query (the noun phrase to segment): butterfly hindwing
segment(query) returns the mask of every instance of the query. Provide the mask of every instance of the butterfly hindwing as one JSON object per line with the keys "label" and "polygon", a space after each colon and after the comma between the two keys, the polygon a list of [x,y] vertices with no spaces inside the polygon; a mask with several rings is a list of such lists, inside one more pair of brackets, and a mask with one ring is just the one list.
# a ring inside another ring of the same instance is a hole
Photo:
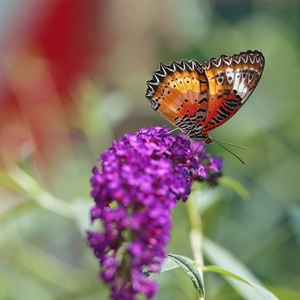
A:
{"label": "butterfly hindwing", "polygon": [[209,93],[209,98],[207,114],[203,130],[204,134],[221,125],[233,116],[248,99],[257,85],[261,77],[264,66],[264,58],[260,51],[252,51],[242,52],[238,55],[234,55],[230,57],[222,55],[220,57],[211,59],[202,65],[203,68],[208,81]]}

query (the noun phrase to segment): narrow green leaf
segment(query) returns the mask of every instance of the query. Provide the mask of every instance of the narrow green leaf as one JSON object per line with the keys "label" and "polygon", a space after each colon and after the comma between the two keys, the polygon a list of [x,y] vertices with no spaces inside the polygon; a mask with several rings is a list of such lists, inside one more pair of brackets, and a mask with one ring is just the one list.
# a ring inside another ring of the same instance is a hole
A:
{"label": "narrow green leaf", "polygon": [[161,273],[172,270],[173,269],[178,268],[180,267],[174,259],[170,257],[167,257],[163,263],[159,272],[157,273],[150,272],[147,268],[143,268],[143,272],[149,277],[152,277]]}
{"label": "narrow green leaf", "polygon": [[238,194],[245,200],[249,197],[249,193],[244,187],[244,186],[239,183],[239,182],[232,178],[227,176],[225,176],[220,178],[220,185],[231,189],[233,190]]}
{"label": "narrow green leaf", "polygon": [[227,276],[244,283],[249,285],[255,289],[267,300],[278,300],[278,298],[269,291],[263,287],[255,283],[253,283],[229,271],[217,266],[206,266],[205,268],[204,266],[204,271],[208,271],[217,273]]}
{"label": "narrow green leaf", "polygon": [[165,260],[161,268],[160,273],[164,272],[180,267],[177,263],[173,258],[168,256]]}
{"label": "narrow green leaf", "polygon": [[298,205],[293,205],[289,208],[289,212],[291,224],[293,226],[293,230],[298,244],[300,244],[300,206]]}
{"label": "narrow green leaf", "polygon": [[[20,192],[25,195],[31,200],[35,202],[39,205],[46,209],[62,216],[70,219],[74,219],[74,213],[72,205],[55,197],[40,186],[38,182],[32,177],[20,168],[16,166],[10,169],[7,173],[9,177],[5,179],[8,185],[13,185],[15,189],[18,188]],[[1,176],[2,180],[5,177]]]}
{"label": "narrow green leaf", "polygon": [[198,300],[204,299],[205,295],[204,285],[202,276],[199,272],[197,268],[195,266],[192,260],[186,257],[178,255],[172,254],[168,254],[168,257],[172,258],[183,270],[191,280],[192,281],[194,286],[198,292],[200,297],[200,299]]}
{"label": "narrow green leaf", "polygon": [[18,192],[22,191],[22,189],[19,184],[6,173],[1,171],[0,172],[0,181],[1,185],[5,186],[8,189],[18,193]]}
{"label": "narrow green leaf", "polygon": [[300,291],[298,290],[293,289],[289,287],[284,286],[280,286],[276,285],[276,286],[273,285],[269,287],[271,287],[273,292],[276,292],[276,294],[278,297],[278,298],[283,300],[283,299],[287,300],[288,299],[300,299]]}
{"label": "narrow green leaf", "polygon": [[[219,268],[223,269],[223,272],[230,272],[222,275],[228,275],[224,279],[241,295],[242,295],[244,299],[250,300],[271,299],[277,299],[274,295],[267,291],[263,288],[261,283],[243,263],[233,256],[230,252],[214,242],[207,238],[204,238],[203,248],[205,256],[210,262],[219,266]],[[241,281],[248,284],[246,285],[241,283]],[[265,298],[267,294],[269,298]],[[255,286],[255,289],[251,288]],[[271,298],[269,294],[273,296]],[[242,280],[239,279],[242,278]]]}

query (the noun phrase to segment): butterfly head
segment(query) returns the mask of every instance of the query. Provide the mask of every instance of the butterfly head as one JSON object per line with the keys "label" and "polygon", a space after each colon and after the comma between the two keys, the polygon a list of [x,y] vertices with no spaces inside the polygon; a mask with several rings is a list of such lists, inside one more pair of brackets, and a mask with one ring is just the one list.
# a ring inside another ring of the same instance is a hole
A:
{"label": "butterfly head", "polygon": [[205,145],[208,145],[213,143],[214,141],[211,137],[207,136],[202,140]]}

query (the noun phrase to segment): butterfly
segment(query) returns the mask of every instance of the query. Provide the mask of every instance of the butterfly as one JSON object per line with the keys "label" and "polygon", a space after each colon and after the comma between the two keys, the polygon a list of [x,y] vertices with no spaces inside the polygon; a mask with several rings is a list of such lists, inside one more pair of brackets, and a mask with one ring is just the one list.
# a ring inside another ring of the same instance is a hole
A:
{"label": "butterfly", "polygon": [[261,77],[264,68],[265,60],[263,54],[256,50],[253,51],[249,50],[232,56],[222,55],[216,58],[212,58],[202,64],[193,59],[189,60],[184,59],[179,62],[175,61],[168,65],[161,63],[159,68],[154,74],[152,79],[147,82],[147,91],[145,96],[151,103],[152,108],[158,113],[179,129],[186,135],[193,139],[199,140],[206,144],[211,144],[214,140],[208,135],[210,131],[220,126],[227,121],[237,112],[250,96],[256,87]]}

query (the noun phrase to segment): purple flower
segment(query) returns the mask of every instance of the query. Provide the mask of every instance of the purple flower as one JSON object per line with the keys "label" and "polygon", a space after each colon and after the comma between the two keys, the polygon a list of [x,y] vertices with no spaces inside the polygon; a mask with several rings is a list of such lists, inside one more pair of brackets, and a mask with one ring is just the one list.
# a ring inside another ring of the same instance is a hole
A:
{"label": "purple flower", "polygon": [[140,129],[137,133],[127,134],[123,138],[116,142],[101,155],[102,171],[95,165],[91,180],[92,190],[91,194],[95,201],[95,205],[91,210],[91,219],[93,223],[96,219],[101,222],[102,228],[100,232],[87,231],[87,236],[90,247],[94,249],[95,255],[99,261],[101,268],[100,278],[111,287],[111,299],[122,299],[135,300],[138,294],[142,294],[148,299],[154,298],[157,288],[156,284],[147,278],[142,269],[146,268],[151,272],[158,272],[161,265],[166,256],[166,246],[169,240],[171,227],[171,211],[180,199],[186,201],[191,189],[192,179],[208,180],[213,172],[218,173],[222,166],[222,159],[212,158],[203,152],[203,146],[200,144],[194,149],[189,140],[181,136],[174,137],[169,134],[170,130],[166,127],[155,127],[148,129]]}
{"label": "purple flower", "polygon": [[223,167],[223,159],[219,157],[213,157],[208,153],[204,153],[200,159],[199,163],[200,162],[203,167],[205,171],[205,176],[204,174],[193,178],[193,179],[201,182],[205,182],[210,186],[217,186],[219,178],[223,175],[221,171]]}

